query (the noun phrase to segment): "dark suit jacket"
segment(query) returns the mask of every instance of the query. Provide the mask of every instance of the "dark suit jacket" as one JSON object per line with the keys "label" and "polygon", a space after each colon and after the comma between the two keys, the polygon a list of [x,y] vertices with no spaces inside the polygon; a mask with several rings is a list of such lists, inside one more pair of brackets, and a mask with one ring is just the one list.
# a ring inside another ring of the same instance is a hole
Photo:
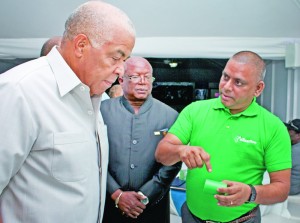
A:
{"label": "dark suit jacket", "polygon": [[[179,114],[175,110],[163,103],[149,96],[140,109],[139,114],[134,114],[133,109],[123,95],[122,97],[106,100],[101,103],[101,110],[105,124],[107,125],[109,142],[109,160],[107,186],[108,197],[119,188],[125,191],[142,191],[149,199],[149,203],[146,210],[155,210],[154,206],[158,204],[164,196],[168,196],[170,184],[177,174],[181,167],[181,162],[168,167],[156,162],[154,154],[158,143],[163,138],[163,132],[169,129]],[[165,202],[165,209],[169,214],[169,202]],[[156,222],[161,222],[157,219],[161,216],[157,216]]]}

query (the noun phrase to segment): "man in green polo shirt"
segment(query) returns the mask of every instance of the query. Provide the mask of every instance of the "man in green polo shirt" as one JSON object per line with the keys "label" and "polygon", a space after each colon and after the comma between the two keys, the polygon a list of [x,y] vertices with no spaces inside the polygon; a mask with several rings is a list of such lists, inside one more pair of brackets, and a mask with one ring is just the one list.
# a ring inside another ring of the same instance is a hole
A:
{"label": "man in green polo shirt", "polygon": [[[157,160],[165,165],[171,165],[182,160],[189,168],[186,181],[187,194],[187,201],[182,208],[182,217],[183,223],[203,222],[261,222],[258,204],[271,204],[284,201],[288,195],[290,182],[291,150],[289,136],[285,126],[279,118],[257,104],[256,99],[262,92],[264,88],[265,63],[261,57],[254,52],[246,51],[241,51],[231,57],[224,68],[219,85],[220,98],[195,102],[187,106],[181,113],[169,132],[158,145],[155,156]],[[223,182],[225,186],[210,186],[208,191],[206,183],[208,179],[217,182]],[[262,185],[263,175],[266,170],[270,176],[270,184]]]}

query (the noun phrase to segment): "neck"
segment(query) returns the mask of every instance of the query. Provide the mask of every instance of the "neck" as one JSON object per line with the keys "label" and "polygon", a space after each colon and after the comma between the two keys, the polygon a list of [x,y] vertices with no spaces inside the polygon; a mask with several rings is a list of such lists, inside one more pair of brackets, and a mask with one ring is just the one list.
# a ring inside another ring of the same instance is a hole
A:
{"label": "neck", "polygon": [[133,107],[135,115],[136,114],[138,114],[140,108],[143,104],[145,101],[129,101],[130,105]]}

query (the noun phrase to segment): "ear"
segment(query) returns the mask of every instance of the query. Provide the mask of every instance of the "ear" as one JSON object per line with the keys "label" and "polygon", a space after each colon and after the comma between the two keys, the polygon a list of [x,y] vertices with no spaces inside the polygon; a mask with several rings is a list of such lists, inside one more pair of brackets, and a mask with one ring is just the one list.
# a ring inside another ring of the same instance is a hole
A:
{"label": "ear", "polygon": [[258,97],[262,92],[265,86],[264,82],[262,81],[263,80],[259,81],[256,87],[256,89],[254,95],[256,97]]}
{"label": "ear", "polygon": [[82,55],[87,46],[90,45],[89,39],[88,39],[86,35],[82,34],[78,34],[74,39],[73,41],[75,50],[75,55],[78,57],[82,57]]}

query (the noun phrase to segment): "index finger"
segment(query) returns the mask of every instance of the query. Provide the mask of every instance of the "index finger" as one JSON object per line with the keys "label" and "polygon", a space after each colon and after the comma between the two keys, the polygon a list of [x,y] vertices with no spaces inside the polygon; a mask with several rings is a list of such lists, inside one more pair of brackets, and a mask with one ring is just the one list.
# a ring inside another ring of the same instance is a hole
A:
{"label": "index finger", "polygon": [[200,153],[203,162],[205,163],[206,168],[208,172],[212,172],[212,167],[210,161],[210,155],[207,153],[202,149],[201,151],[201,155]]}

